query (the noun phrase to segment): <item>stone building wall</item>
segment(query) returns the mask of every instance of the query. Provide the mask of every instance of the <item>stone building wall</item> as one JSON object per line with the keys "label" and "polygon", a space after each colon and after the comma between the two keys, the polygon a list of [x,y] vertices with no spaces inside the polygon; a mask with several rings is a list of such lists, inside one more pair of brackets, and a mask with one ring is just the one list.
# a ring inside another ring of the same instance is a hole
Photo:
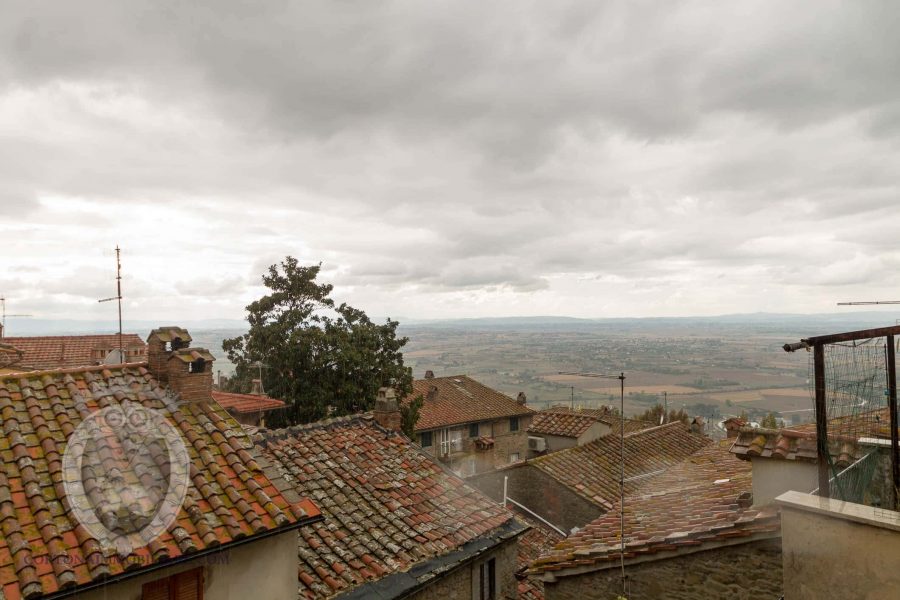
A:
{"label": "stone building wall", "polygon": [[482,474],[468,478],[467,482],[498,502],[502,501],[504,476],[508,477],[508,495],[516,501],[523,504],[551,523],[568,532],[574,527],[582,527],[602,515],[604,511],[598,506],[583,498],[540,470],[528,464],[518,466]]}
{"label": "stone building wall", "polygon": [[[626,567],[628,587],[627,600],[706,600],[712,598],[727,598],[731,600],[755,600],[762,599],[777,600],[782,594],[782,559],[780,538],[709,550],[687,555],[645,562]],[[618,567],[561,578],[555,583],[544,582],[545,600],[615,600],[622,592],[621,575]]]}
{"label": "stone building wall", "polygon": [[497,593],[496,598],[501,599],[516,600],[518,583],[514,576],[517,565],[517,540],[509,540],[502,546],[480,557],[474,562],[464,565],[445,575],[427,587],[410,596],[410,600],[471,600],[478,597],[474,592],[478,583],[481,565],[493,557],[496,561],[496,571]]}

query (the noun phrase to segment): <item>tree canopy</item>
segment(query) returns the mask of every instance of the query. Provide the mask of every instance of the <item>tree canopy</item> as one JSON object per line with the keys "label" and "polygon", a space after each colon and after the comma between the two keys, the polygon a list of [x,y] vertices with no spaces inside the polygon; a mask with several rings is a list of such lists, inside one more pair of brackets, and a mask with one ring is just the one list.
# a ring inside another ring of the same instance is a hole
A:
{"label": "tree canopy", "polygon": [[[650,408],[643,413],[636,417],[636,419],[657,424],[661,424],[664,420],[665,409],[662,405],[657,404]],[[686,424],[690,421],[689,414],[682,409],[679,410],[670,409],[668,417],[665,422],[681,421]]]}
{"label": "tree canopy", "polygon": [[249,330],[246,334],[223,341],[223,349],[237,370],[227,384],[229,391],[248,393],[254,378],[261,376],[267,395],[287,402],[286,410],[273,412],[266,420],[275,427],[313,421],[328,415],[338,416],[371,409],[380,386],[393,386],[401,399],[411,391],[412,373],[404,364],[401,350],[409,339],[397,335],[398,322],[388,319],[382,324],[373,323],[363,311],[343,303],[337,306],[331,296],[333,285],[316,282],[322,265],[302,266],[294,257],[288,256],[279,264],[271,265],[261,279],[269,292],[246,307]]}

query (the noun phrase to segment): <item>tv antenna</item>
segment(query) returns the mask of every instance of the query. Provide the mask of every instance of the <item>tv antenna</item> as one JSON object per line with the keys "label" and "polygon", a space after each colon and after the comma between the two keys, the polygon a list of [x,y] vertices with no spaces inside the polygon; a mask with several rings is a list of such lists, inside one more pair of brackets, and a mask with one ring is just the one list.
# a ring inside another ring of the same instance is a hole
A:
{"label": "tv antenna", "polygon": [[122,299],[121,282],[122,278],[121,273],[120,247],[117,245],[115,249],[116,257],[116,266],[117,296],[107,298],[98,300],[99,303],[107,302],[116,300],[118,305],[118,349],[124,363],[124,355],[122,324]]}
{"label": "tv antenna", "polygon": [[28,314],[6,314],[6,299],[4,296],[0,296],[0,311],[2,311],[2,320],[0,328],[0,338],[4,337],[6,329],[6,317],[30,317],[34,315]]}
{"label": "tv antenna", "polygon": [[838,302],[837,305],[840,306],[846,306],[869,305],[891,305],[900,304],[900,301],[855,301],[853,302]]}
{"label": "tv antenna", "polygon": [[625,441],[624,427],[625,423],[624,406],[624,386],[626,377],[623,371],[617,375],[595,373],[591,372],[558,372],[559,375],[564,375],[608,379],[617,379],[620,383],[620,465],[619,491],[620,499],[620,560],[623,595],[627,595],[625,567],[625,537],[624,533],[625,527],[625,494],[624,490],[625,476]]}

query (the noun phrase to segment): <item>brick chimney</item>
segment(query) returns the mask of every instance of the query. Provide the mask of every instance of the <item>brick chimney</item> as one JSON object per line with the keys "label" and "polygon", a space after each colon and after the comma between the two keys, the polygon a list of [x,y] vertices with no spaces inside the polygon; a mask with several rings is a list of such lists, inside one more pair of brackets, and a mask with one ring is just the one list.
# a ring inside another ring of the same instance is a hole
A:
{"label": "brick chimney", "polygon": [[168,374],[168,359],[172,356],[173,352],[189,346],[192,338],[185,329],[175,326],[168,326],[155,329],[150,332],[147,341],[147,354],[148,368],[154,377],[162,383],[167,382]]}
{"label": "brick chimney", "polygon": [[383,428],[399,432],[401,431],[401,415],[395,392],[393,388],[383,387],[379,389],[374,411],[374,419]]}
{"label": "brick chimney", "polygon": [[435,385],[430,385],[428,391],[426,395],[426,400],[433,401],[437,399],[438,393],[438,389]]}
{"label": "brick chimney", "polygon": [[521,405],[525,405],[527,401],[527,398],[525,393],[523,392],[519,392],[517,396],[517,403]]}
{"label": "brick chimney", "polygon": [[189,403],[210,401],[211,397],[213,378],[213,363],[215,359],[207,350],[199,348],[183,348],[172,352],[167,362],[167,382],[169,389],[179,395],[181,401]]}
{"label": "brick chimney", "polygon": [[434,374],[433,370],[426,370],[425,375],[425,379],[432,379],[434,378]]}

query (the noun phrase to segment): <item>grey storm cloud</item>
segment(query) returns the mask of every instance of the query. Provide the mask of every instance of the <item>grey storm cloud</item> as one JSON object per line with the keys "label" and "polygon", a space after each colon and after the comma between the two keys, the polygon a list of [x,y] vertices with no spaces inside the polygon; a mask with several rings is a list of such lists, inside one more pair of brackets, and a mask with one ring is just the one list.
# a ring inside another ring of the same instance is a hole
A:
{"label": "grey storm cloud", "polygon": [[[18,218],[48,224],[47,230],[6,229],[18,235],[20,256],[50,252],[42,237],[63,227],[72,257],[86,256],[125,223],[150,289],[143,295],[174,311],[178,297],[208,296],[215,310],[232,315],[257,288],[262,268],[289,253],[319,263],[340,288],[382,313],[426,306],[435,314],[451,314],[464,295],[485,291],[484,311],[582,311],[590,293],[622,294],[612,311],[658,313],[647,288],[665,283],[684,297],[712,298],[701,310],[821,309],[831,305],[830,285],[875,292],[897,284],[893,225],[899,217],[896,176],[900,163],[900,38],[891,30],[900,12],[893,2],[531,2],[226,2],[5,2],[0,28],[0,225]],[[781,286],[777,296],[753,297],[764,284]],[[34,282],[12,287],[23,295],[36,294]],[[177,263],[169,282],[162,274]]]}

